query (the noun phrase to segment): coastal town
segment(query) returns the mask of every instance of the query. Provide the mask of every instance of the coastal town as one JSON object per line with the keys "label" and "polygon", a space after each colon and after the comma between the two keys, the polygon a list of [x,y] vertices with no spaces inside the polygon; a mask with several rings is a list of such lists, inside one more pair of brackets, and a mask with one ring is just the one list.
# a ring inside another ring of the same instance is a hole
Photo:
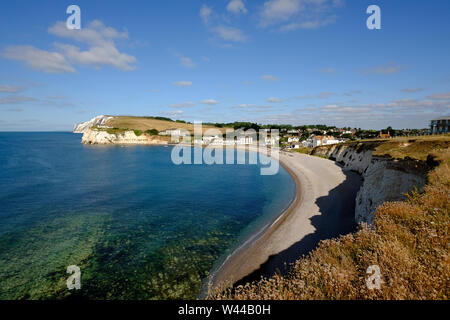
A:
{"label": "coastal town", "polygon": [[396,129],[389,127],[379,130],[371,130],[356,128],[321,125],[305,125],[297,126],[282,124],[260,124],[249,122],[217,123],[193,123],[182,120],[175,120],[165,117],[157,117],[109,116],[101,115],[83,123],[77,124],[74,129],[75,133],[93,132],[102,136],[109,135],[114,138],[104,139],[98,142],[87,139],[88,143],[106,143],[114,141],[120,143],[142,142],[151,139],[152,144],[161,144],[176,143],[191,144],[199,146],[209,146],[262,145],[270,147],[278,146],[284,150],[309,151],[313,148],[321,146],[339,144],[347,142],[378,139],[384,140],[399,137],[414,137],[435,134],[445,134],[449,132],[450,118],[446,117],[430,120],[429,128],[417,129]]}

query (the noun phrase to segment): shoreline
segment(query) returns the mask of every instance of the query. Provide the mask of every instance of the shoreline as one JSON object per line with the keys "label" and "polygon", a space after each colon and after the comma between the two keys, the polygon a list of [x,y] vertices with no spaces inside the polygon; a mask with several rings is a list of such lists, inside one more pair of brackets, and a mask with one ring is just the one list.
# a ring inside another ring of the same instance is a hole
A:
{"label": "shoreline", "polygon": [[[293,178],[297,190],[295,198],[288,208],[282,212],[275,220],[256,232],[236,248],[222,263],[218,268],[214,269],[209,277],[201,294],[203,296],[207,295],[208,290],[219,291],[244,279],[261,269],[265,269],[271,273],[280,268],[282,264],[293,262],[314,248],[319,241],[350,232],[355,227],[354,218],[354,209],[350,216],[344,214],[349,211],[348,200],[352,201],[354,207],[356,193],[359,189],[358,181],[360,177],[356,173],[344,172],[341,166],[331,161],[303,154],[280,151],[278,161]],[[334,206],[335,194],[326,199],[334,190],[345,191],[336,208]],[[326,219],[318,224],[312,221],[321,216]],[[343,222],[337,220],[345,218]]]}
{"label": "shoreline", "polygon": [[[279,163],[288,173],[294,181],[296,189],[296,193],[294,198],[284,210],[272,221],[265,225],[250,236],[234,250],[227,257],[218,268],[214,270],[208,278],[207,285],[209,287],[214,287],[217,285],[221,286],[221,282],[226,282],[226,280],[221,280],[227,275],[222,275],[222,273],[227,272],[224,268],[231,259],[241,260],[241,257],[236,255],[242,254],[258,241],[264,241],[264,237],[269,237],[272,232],[286,219],[288,215],[292,214],[293,212],[298,206],[302,199],[302,191],[301,182],[298,177],[285,162],[278,158]],[[207,288],[203,289],[201,295],[207,295]],[[258,150],[244,148],[248,151],[262,152]],[[234,282],[241,279],[233,279],[230,281]],[[283,151],[280,150],[280,156]],[[263,154],[267,156],[267,152]],[[219,279],[217,279],[217,273],[218,275]]]}

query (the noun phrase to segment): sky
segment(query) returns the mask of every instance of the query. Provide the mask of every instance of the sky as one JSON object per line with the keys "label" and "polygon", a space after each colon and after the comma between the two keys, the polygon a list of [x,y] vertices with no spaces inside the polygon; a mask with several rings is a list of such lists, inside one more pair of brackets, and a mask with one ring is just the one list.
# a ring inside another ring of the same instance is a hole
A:
{"label": "sky", "polygon": [[[249,121],[263,124],[282,123],[295,125],[320,124],[370,129],[393,128],[427,128],[431,119],[450,114],[450,0],[421,1],[341,0],[223,0],[107,1],[100,0],[46,1],[4,0],[0,13],[0,131],[70,131],[76,123],[86,121],[98,115],[133,115],[162,116],[190,121],[217,122]],[[67,7],[74,4],[80,7],[81,30],[71,30],[66,27]],[[366,22],[370,15],[366,11],[370,5],[378,5],[381,13],[381,29],[368,29]]]}

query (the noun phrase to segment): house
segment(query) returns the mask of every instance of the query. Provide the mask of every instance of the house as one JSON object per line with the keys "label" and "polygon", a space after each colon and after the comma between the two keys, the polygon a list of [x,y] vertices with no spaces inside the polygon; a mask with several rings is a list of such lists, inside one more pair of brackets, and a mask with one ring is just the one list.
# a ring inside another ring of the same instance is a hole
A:
{"label": "house", "polygon": [[186,136],[191,134],[185,130],[179,129],[167,129],[158,133],[160,134],[158,135],[165,136]]}
{"label": "house", "polygon": [[307,138],[309,139],[302,141],[302,144],[304,147],[311,148],[313,147],[313,140],[311,138]]}
{"label": "house", "polygon": [[251,136],[242,136],[236,137],[233,139],[228,139],[215,135],[213,136],[205,136],[201,138],[203,139],[194,139],[194,144],[209,145],[216,146],[220,146],[227,145],[225,146],[234,145],[248,145],[253,144],[253,137]]}
{"label": "house", "polygon": [[389,130],[387,134],[385,134],[381,131],[380,130],[378,137],[378,138],[385,139],[391,138],[391,136],[389,132]]}
{"label": "house", "polygon": [[445,116],[447,117],[443,117],[435,119],[430,121],[430,133],[433,134],[437,134],[448,133],[450,132],[449,128],[450,124],[450,116]]}
{"label": "house", "polygon": [[331,136],[314,136],[312,139],[312,146],[315,147],[323,145],[327,145],[336,144],[343,142],[342,140],[337,140],[335,137]]}
{"label": "house", "polygon": [[300,149],[300,148],[302,145],[298,143],[295,143],[291,145],[290,148],[293,149]]}
{"label": "house", "polygon": [[299,137],[289,136],[287,141],[289,142],[287,143],[298,142],[299,142]]}

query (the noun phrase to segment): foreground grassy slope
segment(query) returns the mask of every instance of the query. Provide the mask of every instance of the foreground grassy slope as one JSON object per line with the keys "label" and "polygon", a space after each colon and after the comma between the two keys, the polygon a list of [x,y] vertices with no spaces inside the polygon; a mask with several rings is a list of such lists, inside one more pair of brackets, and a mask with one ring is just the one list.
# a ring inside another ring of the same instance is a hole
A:
{"label": "foreground grassy slope", "polygon": [[[341,237],[337,239],[322,241],[316,250],[296,262],[287,276],[276,275],[269,279],[265,279],[211,296],[216,299],[448,299],[450,294],[449,213],[450,178],[450,136],[446,136],[411,139],[394,139],[378,144],[373,154],[396,158],[409,158],[421,160],[434,159],[437,165],[428,175],[428,183],[421,195],[413,191],[405,202],[389,202],[382,205],[375,211],[374,227],[362,226],[358,232]],[[381,272],[382,285],[380,290],[369,290],[366,285],[366,271],[369,265],[378,265]]]}
{"label": "foreground grassy slope", "polygon": [[[115,128],[125,130],[139,130],[143,132],[148,130],[155,129],[159,131],[163,131],[169,129],[183,129],[188,130],[192,135],[194,131],[194,125],[186,123],[163,120],[156,119],[151,117],[145,117],[123,116],[113,116],[115,117],[107,121],[106,125]],[[203,132],[208,129],[214,128],[220,130],[223,134],[227,128],[220,128],[212,126],[206,125],[202,125]]]}

